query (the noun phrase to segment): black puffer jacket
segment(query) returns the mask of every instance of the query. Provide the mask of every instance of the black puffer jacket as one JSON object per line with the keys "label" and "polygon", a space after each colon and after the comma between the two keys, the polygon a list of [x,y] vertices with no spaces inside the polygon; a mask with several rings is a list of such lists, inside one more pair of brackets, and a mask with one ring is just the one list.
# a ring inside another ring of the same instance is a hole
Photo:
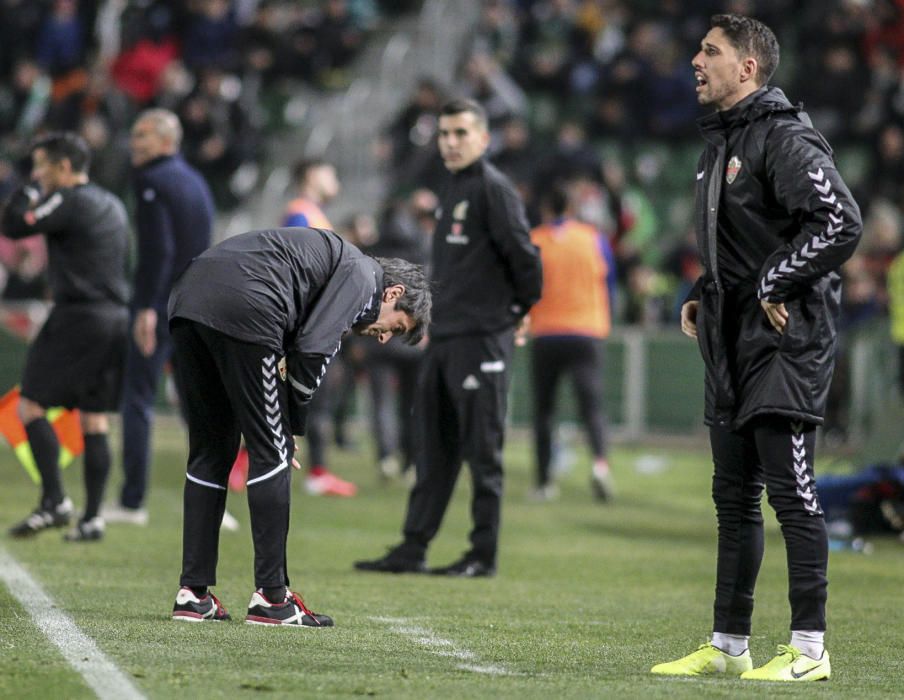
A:
{"label": "black puffer jacket", "polygon": [[[697,317],[698,341],[706,368],[706,422],[736,429],[759,414],[779,414],[813,423],[821,423],[833,370],[841,287],[838,268],[852,255],[862,231],[860,211],[835,167],[831,149],[799,107],[792,106],[780,89],[763,87],[731,109],[705,117],[698,124],[707,144],[697,167],[695,227],[705,271],[687,299],[700,301]],[[772,329],[759,300],[784,303],[790,317],[783,335]]]}

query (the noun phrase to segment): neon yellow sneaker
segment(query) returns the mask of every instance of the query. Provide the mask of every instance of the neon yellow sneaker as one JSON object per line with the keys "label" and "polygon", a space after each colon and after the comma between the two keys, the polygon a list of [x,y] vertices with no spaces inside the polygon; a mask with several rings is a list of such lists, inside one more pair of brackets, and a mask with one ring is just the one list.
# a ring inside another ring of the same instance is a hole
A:
{"label": "neon yellow sneaker", "polygon": [[670,662],[658,664],[651,669],[651,673],[666,675],[695,676],[723,674],[738,676],[752,669],[752,661],[748,650],[737,656],[731,656],[709,643],[700,646],[698,650],[680,659]]}
{"label": "neon yellow sneaker", "polygon": [[823,651],[821,659],[814,659],[804,654],[794,646],[786,645],[778,645],[778,655],[763,666],[743,673],[740,677],[745,680],[788,681],[809,681],[828,680],[831,675],[831,669],[828,651]]}

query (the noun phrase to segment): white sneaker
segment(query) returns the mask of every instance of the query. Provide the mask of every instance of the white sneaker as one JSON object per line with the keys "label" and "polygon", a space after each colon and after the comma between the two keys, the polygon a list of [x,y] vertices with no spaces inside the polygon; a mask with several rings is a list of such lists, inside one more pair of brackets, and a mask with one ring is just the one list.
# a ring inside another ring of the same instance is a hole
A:
{"label": "white sneaker", "polygon": [[224,511],[223,517],[221,523],[221,529],[230,532],[237,532],[240,528],[240,522],[232,515],[228,511]]}
{"label": "white sneaker", "polygon": [[104,519],[99,516],[93,518],[88,520],[81,520],[71,530],[64,534],[64,540],[68,542],[78,542],[95,541],[103,539],[105,532],[105,524]]}
{"label": "white sneaker", "polygon": [[378,466],[380,477],[385,480],[393,480],[398,478],[401,473],[401,467],[398,458],[392,455],[390,455],[378,461]]}
{"label": "white sneaker", "polygon": [[129,524],[143,527],[148,525],[149,516],[146,508],[127,508],[118,503],[114,503],[103,506],[101,515],[106,523],[112,523]]}
{"label": "white sneaker", "polygon": [[596,500],[603,502],[612,500],[615,494],[615,490],[612,475],[607,463],[594,464],[591,477],[591,489]]}
{"label": "white sneaker", "polygon": [[560,494],[558,486],[554,483],[549,483],[538,487],[528,493],[528,501],[538,503],[552,501],[558,499]]}

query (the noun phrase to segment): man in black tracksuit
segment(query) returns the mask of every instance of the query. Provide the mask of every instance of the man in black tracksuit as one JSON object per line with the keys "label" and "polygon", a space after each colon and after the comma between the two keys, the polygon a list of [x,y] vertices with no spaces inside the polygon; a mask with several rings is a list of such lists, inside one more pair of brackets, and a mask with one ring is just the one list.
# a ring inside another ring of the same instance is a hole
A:
{"label": "man in black tracksuit", "polygon": [[206,588],[216,583],[219,530],[225,508],[228,476],[239,446],[240,436],[244,436],[249,455],[247,489],[255,556],[255,590],[248,608],[246,623],[319,627],[333,624],[327,616],[314,614],[287,587],[286,548],[289,520],[290,464],[297,469],[292,435],[303,435],[309,403],[348,330],[373,337],[383,344],[397,334],[416,344],[429,324],[431,299],[423,268],[400,260],[368,257],[332,232],[319,229],[287,228],[252,232],[230,238],[196,257],[173,287],[168,310],[174,347],[175,368],[184,394],[189,436],[189,454],[184,496],[183,565],[173,619],[191,621],[227,619],[226,611]]}
{"label": "man in black tracksuit", "polygon": [[436,296],[429,345],[423,363],[415,414],[422,421],[416,483],[411,493],[403,529],[404,541],[379,560],[355,562],[356,569],[387,572],[424,572],[426,549],[440,527],[463,460],[468,460],[473,482],[471,547],[460,560],[433,573],[460,576],[490,576],[495,574],[503,478],[502,455],[507,398],[516,326],[541,295],[542,277],[539,250],[531,243],[522,203],[511,182],[482,157],[489,143],[486,115],[480,104],[467,99],[448,103],[441,112],[439,123],[439,148],[450,177],[440,196],[441,209],[433,243],[432,273]]}
{"label": "man in black tracksuit", "polygon": [[[696,173],[696,231],[705,271],[682,308],[682,331],[697,339],[706,368],[705,409],[715,468],[712,489],[719,529],[713,639],[690,656],[652,668],[654,673],[692,675],[727,673],[758,680],[818,680],[830,677],[829,657],[822,642],[825,628],[827,537],[813,472],[816,425],[821,423],[833,368],[840,297],[839,267],[855,251],[862,229],[859,209],[836,169],[830,148],[801,109],[790,104],[780,89],[765,86],[777,66],[779,49],[773,33],[759,21],[734,15],[717,15],[693,62],[699,102],[714,105],[718,111],[699,122],[706,145]],[[783,532],[787,554],[792,638],[768,664],[753,670],[748,647],[755,584],[763,553],[763,524],[760,503],[764,485]]]}
{"label": "man in black tracksuit", "polygon": [[57,133],[44,137],[32,147],[32,182],[13,193],[2,215],[2,233],[13,239],[44,233],[48,245],[49,279],[54,307],[28,351],[22,382],[19,411],[41,478],[42,497],[37,509],[9,531],[13,537],[27,537],[49,528],[68,525],[73,503],[64,494],[59,465],[60,442],[46,417],[46,408],[56,406],[79,409],[84,442],[85,509],[79,523],[65,536],[68,541],[89,541],[102,539],[105,528],[99,510],[110,467],[108,412],[118,409],[127,343],[128,323],[126,265],[128,246],[128,217],[120,199],[89,181],[90,150],[84,140],[72,133]]}

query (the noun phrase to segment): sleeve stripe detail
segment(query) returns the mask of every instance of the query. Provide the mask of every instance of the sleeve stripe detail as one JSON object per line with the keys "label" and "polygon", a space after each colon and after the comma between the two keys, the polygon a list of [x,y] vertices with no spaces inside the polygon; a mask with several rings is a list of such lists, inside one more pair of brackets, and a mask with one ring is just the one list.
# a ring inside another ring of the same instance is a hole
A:
{"label": "sleeve stripe detail", "polygon": [[33,210],[35,220],[40,220],[52,214],[63,202],[63,198],[60,192],[56,192],[45,202]]}
{"label": "sleeve stripe detail", "polygon": [[838,233],[842,230],[844,221],[842,204],[832,190],[832,184],[821,167],[815,172],[806,172],[815,190],[820,194],[819,199],[832,207],[825,230],[818,235],[812,236],[810,240],[804,244],[800,250],[794,252],[787,258],[770,268],[761,281],[757,296],[761,300],[765,298],[773,291],[776,281],[806,265],[807,261],[818,257],[818,251],[823,250],[833,244]]}

